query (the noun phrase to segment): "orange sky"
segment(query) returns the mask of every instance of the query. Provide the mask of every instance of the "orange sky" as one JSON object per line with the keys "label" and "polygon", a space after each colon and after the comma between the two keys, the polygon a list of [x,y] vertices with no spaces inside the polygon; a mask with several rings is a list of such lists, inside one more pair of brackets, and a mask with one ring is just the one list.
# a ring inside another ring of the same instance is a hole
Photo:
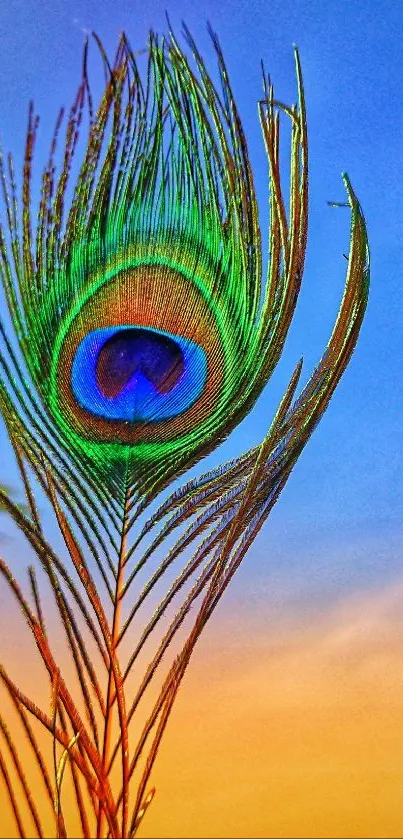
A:
{"label": "orange sky", "polygon": [[[401,837],[403,828],[403,735],[402,716],[403,694],[403,581],[381,592],[350,596],[320,617],[283,621],[270,633],[245,613],[239,615],[221,610],[208,627],[182,685],[153,774],[157,793],[139,832],[140,839],[164,837]],[[16,836],[9,814],[0,810],[1,836]]]}
{"label": "orange sky", "polygon": [[243,640],[233,617],[220,626],[219,638],[226,654],[213,645],[213,626],[183,685],[154,776],[157,792],[139,836],[145,837],[401,837],[403,829],[402,779],[403,775],[403,622],[402,618],[403,584],[380,593],[349,597],[323,619],[309,622],[272,637],[256,634]]}

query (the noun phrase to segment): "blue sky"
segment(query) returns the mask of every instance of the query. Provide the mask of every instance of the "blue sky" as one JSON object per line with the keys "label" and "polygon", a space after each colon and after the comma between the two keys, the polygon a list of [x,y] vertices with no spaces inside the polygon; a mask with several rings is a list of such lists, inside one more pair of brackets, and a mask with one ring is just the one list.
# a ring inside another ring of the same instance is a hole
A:
{"label": "blue sky", "polygon": [[[327,200],[344,201],[341,172],[347,170],[367,218],[372,261],[370,302],[356,352],[326,414],[301,457],[278,504],[234,582],[231,597],[249,607],[262,596],[302,608],[317,608],[347,591],[384,586],[401,577],[403,506],[402,382],[403,376],[403,250],[403,135],[401,95],[403,20],[399,3],[329,0],[293,1],[199,0],[157,0],[153,2],[48,0],[11,0],[1,5],[2,60],[0,66],[0,135],[4,151],[12,150],[20,167],[30,97],[41,117],[37,151],[38,172],[45,161],[58,107],[70,104],[79,81],[84,31],[96,30],[111,56],[120,31],[125,28],[134,50],[144,48],[149,28],[164,32],[166,9],[177,33],[182,19],[188,24],[214,75],[215,57],[205,28],[208,20],[220,38],[247,137],[262,213],[263,239],[266,222],[267,171],[256,106],[261,94],[260,59],[272,76],[278,98],[291,103],[296,97],[292,44],[299,46],[306,91],[310,145],[310,226],[307,261],[300,302],[280,364],[251,416],[210,461],[217,462],[235,455],[263,437],[297,359],[303,354],[305,381],[326,345],[342,294],[349,233],[349,211],[327,207]],[[3,439],[0,450],[0,468],[10,470]]]}

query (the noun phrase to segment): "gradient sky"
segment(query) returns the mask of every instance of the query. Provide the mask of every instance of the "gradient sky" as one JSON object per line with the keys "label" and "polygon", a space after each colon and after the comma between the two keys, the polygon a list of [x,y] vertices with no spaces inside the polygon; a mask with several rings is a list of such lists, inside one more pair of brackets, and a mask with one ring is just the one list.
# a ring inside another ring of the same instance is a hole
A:
{"label": "gradient sky", "polygon": [[[263,438],[297,359],[303,354],[305,382],[328,341],[342,293],[349,235],[349,211],[327,207],[327,200],[344,201],[341,172],[347,170],[368,222],[372,266],[370,301],[357,349],[327,412],[304,451],[278,503],[214,617],[222,660],[231,648],[231,667],[254,647],[251,639],[294,638],[299,626],[314,634],[333,614],[337,626],[359,625],[356,636],[362,638],[361,624],[385,597],[394,615],[396,600],[402,593],[403,470],[402,407],[403,351],[403,248],[403,134],[401,98],[403,16],[399,2],[323,0],[224,0],[159,0],[139,2],[124,0],[8,0],[0,5],[1,56],[0,71],[0,137],[4,149],[13,151],[19,171],[30,97],[41,117],[37,154],[38,170],[45,161],[58,106],[70,104],[78,83],[84,32],[95,30],[111,55],[120,31],[125,28],[134,50],[144,47],[148,30],[165,31],[165,9],[177,33],[183,18],[193,34],[214,75],[214,54],[205,28],[208,20],[219,36],[246,133],[260,203],[264,241],[266,219],[267,171],[256,106],[261,94],[260,59],[274,82],[277,97],[289,103],[296,99],[292,44],[299,46],[306,92],[310,146],[310,226],[306,267],[300,301],[281,361],[253,412],[219,452],[208,459],[217,464]],[[0,472],[12,483],[11,460],[1,439]],[[397,621],[388,640],[395,645],[402,630]],[[0,526],[9,547],[13,539],[2,516]],[[242,649],[239,660],[233,650],[234,631]],[[349,821],[338,835],[370,835],[366,831],[349,834]],[[331,690],[334,671],[322,675]],[[249,835],[262,836],[252,819]],[[378,683],[389,670],[381,666]]]}

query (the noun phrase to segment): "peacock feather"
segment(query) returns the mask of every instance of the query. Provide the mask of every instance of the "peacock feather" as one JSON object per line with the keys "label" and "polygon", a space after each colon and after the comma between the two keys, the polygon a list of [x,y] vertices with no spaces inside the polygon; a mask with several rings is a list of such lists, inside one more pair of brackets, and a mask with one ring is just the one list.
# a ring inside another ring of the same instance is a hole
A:
{"label": "peacock feather", "polygon": [[[112,67],[98,41],[106,73],[105,89],[95,109],[88,77],[86,44],[82,78],[61,139],[63,112],[57,119],[36,214],[32,210],[33,159],[39,121],[30,107],[20,194],[11,156],[0,161],[5,217],[0,232],[0,269],[5,305],[0,325],[0,409],[25,489],[26,505],[18,505],[0,485],[0,509],[7,510],[28,541],[52,590],[76,671],[77,683],[67,684],[51,646],[36,571],[30,566],[28,596],[1,558],[0,568],[30,627],[52,687],[51,712],[38,708],[2,667],[0,674],[18,714],[55,815],[57,835],[68,835],[60,791],[66,763],[72,776],[83,836],[133,837],[152,796],[146,785],[174,699],[199,634],[276,501],[350,359],[364,315],[368,289],[368,249],[364,219],[348,177],[343,176],[352,220],[345,290],[337,319],[324,354],[299,396],[295,396],[302,365],[298,362],[263,444],[173,490],[173,481],[216,447],[252,409],[279,360],[296,305],[304,267],[308,214],[308,153],[305,102],[299,55],[295,50],[298,104],[290,108],[275,99],[272,85],[263,71],[263,95],[258,107],[269,170],[269,267],[264,281],[258,205],[245,137],[219,44],[212,32],[221,85],[215,86],[190,33],[184,29],[191,60],[171,32],[162,40],[150,32],[144,73],[123,34]],[[176,650],[134,749],[131,734],[142,699],[162,671],[168,649]],[[50,504],[67,548],[67,560],[53,548],[35,500],[39,487]],[[280,112],[291,122],[290,197],[288,207],[280,175]],[[35,716],[60,750],[52,781],[28,717]],[[137,688],[128,692],[128,677],[150,642],[153,649]],[[3,757],[0,764],[19,833],[23,835],[22,818]],[[40,816],[25,778],[24,794],[38,836],[44,835]],[[0,723],[16,772],[25,777],[9,731]],[[155,605],[155,590],[173,568],[175,578]],[[153,612],[134,634],[135,620],[150,601]],[[120,785],[114,789],[110,771],[119,757]],[[130,655],[123,661],[121,643],[130,633]],[[177,651],[173,642],[187,626],[186,641]],[[145,762],[133,796],[133,777],[143,758]]]}

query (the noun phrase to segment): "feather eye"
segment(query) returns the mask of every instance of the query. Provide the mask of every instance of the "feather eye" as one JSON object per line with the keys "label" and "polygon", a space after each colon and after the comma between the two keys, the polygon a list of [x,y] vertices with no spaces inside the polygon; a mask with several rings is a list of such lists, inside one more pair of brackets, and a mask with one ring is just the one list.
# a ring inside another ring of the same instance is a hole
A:
{"label": "feather eye", "polygon": [[128,444],[135,458],[141,459],[141,444],[149,449],[149,458],[166,443],[178,448],[180,439],[192,432],[211,414],[211,409],[220,399],[219,389],[223,376],[213,366],[220,363],[221,348],[219,331],[206,312],[199,314],[199,294],[191,277],[187,279],[172,269],[141,265],[136,268],[123,270],[97,290],[72,318],[68,317],[59,332],[59,349],[53,360],[51,375],[52,398],[55,412],[70,430],[75,432],[79,439],[97,443]]}

